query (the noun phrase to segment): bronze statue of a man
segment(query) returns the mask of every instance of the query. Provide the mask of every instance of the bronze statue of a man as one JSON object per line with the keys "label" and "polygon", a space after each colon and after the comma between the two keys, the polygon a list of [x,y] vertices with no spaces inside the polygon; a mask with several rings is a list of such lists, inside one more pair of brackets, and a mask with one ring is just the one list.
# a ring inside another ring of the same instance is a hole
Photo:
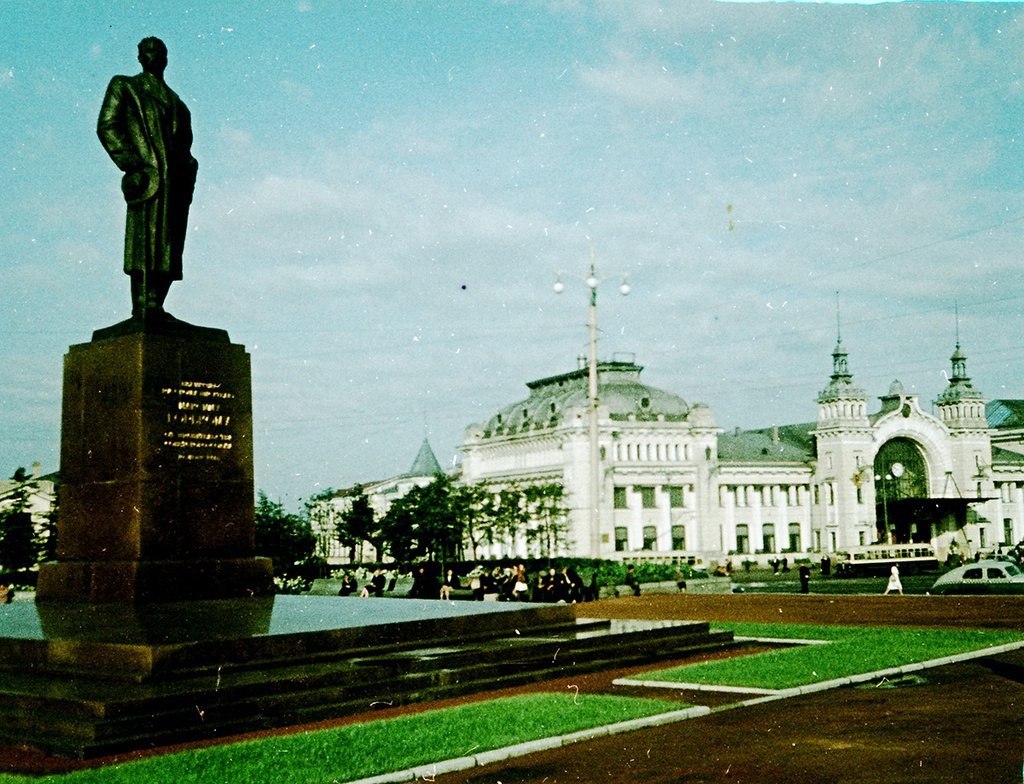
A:
{"label": "bronze statue of a man", "polygon": [[124,270],[131,280],[133,318],[144,318],[148,312],[163,313],[163,304],[171,283],[182,278],[182,253],[198,165],[191,153],[192,136],[190,114],[184,103],[164,82],[163,74],[168,62],[166,45],[158,38],[147,37],[138,44],[138,57],[143,72],[134,76],[114,75],[108,86],[98,120],[97,131],[102,145],[123,174],[122,190],[127,206],[124,260]]}

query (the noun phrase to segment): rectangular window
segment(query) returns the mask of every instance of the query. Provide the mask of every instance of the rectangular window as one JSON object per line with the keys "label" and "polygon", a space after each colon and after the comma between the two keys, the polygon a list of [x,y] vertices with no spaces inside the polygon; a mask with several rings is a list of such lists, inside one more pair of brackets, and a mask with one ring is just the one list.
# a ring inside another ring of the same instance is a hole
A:
{"label": "rectangular window", "polygon": [[636,489],[638,489],[641,495],[642,507],[646,509],[655,508],[655,488],[651,486],[642,486]]}
{"label": "rectangular window", "polygon": [[800,523],[789,523],[789,550],[792,552],[799,552],[802,548],[800,528]]}
{"label": "rectangular window", "polygon": [[656,526],[644,526],[643,531],[643,550],[654,550],[658,548],[656,546],[657,538]]}
{"label": "rectangular window", "polygon": [[686,549],[686,542],[685,527],[680,525],[672,526],[671,532],[672,538],[672,549],[679,551]]}
{"label": "rectangular window", "polygon": [[744,524],[736,525],[736,553],[749,553],[749,543],[748,526]]}
{"label": "rectangular window", "polygon": [[763,551],[767,553],[775,552],[775,530],[773,524],[765,524],[762,529]]}
{"label": "rectangular window", "polygon": [[613,494],[613,504],[615,509],[626,509],[627,507],[626,487],[614,487]]}
{"label": "rectangular window", "polygon": [[684,500],[683,487],[679,486],[668,486],[670,508],[684,508]]}
{"label": "rectangular window", "polygon": [[628,532],[626,527],[615,527],[615,550],[618,552],[626,551],[628,548]]}
{"label": "rectangular window", "polygon": [[1006,544],[1014,544],[1013,537],[1013,526],[1011,518],[1004,518],[1003,523],[1004,533],[1003,542]]}
{"label": "rectangular window", "polygon": [[987,529],[983,526],[979,528],[979,547],[983,548],[987,546]]}

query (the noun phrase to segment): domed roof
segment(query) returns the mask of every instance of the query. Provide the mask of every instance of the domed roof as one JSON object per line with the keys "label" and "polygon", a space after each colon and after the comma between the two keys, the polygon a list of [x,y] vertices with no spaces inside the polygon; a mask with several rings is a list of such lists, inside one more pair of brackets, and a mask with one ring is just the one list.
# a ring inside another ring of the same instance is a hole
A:
{"label": "domed roof", "polygon": [[[567,411],[574,408],[586,408],[588,404],[588,371],[585,367],[568,373],[529,382],[530,396],[526,399],[505,407],[487,421],[482,430],[481,436],[509,435],[556,427],[563,421]],[[691,411],[691,406],[679,396],[641,383],[638,377],[643,368],[631,362],[598,362],[598,397],[601,408],[607,409],[612,420],[660,421],[685,421]]]}

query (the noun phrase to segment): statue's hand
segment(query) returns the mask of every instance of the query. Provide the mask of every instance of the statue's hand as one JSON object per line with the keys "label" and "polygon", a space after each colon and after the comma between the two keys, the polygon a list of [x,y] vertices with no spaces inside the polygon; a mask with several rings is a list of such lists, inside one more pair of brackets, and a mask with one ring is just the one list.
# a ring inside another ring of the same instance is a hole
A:
{"label": "statue's hand", "polygon": [[156,170],[151,167],[144,166],[125,173],[122,179],[121,188],[125,199],[128,204],[136,204],[144,202],[154,197],[159,189],[159,180]]}

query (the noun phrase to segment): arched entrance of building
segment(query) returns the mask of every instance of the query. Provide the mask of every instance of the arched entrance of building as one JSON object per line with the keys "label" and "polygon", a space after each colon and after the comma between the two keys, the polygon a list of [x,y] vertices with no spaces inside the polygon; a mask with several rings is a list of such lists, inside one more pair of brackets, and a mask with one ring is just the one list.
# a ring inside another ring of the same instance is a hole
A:
{"label": "arched entrance of building", "polygon": [[883,444],[876,456],[873,467],[875,484],[877,541],[884,543],[930,542],[934,521],[922,513],[928,505],[929,485],[928,466],[922,449],[914,440],[903,437],[896,437]]}
{"label": "arched entrance of building", "polygon": [[922,447],[911,438],[897,437],[888,441],[879,449],[873,465],[875,484],[877,541],[883,543],[928,543],[941,533],[956,530],[965,524],[969,503],[978,499],[931,497],[928,465]]}

